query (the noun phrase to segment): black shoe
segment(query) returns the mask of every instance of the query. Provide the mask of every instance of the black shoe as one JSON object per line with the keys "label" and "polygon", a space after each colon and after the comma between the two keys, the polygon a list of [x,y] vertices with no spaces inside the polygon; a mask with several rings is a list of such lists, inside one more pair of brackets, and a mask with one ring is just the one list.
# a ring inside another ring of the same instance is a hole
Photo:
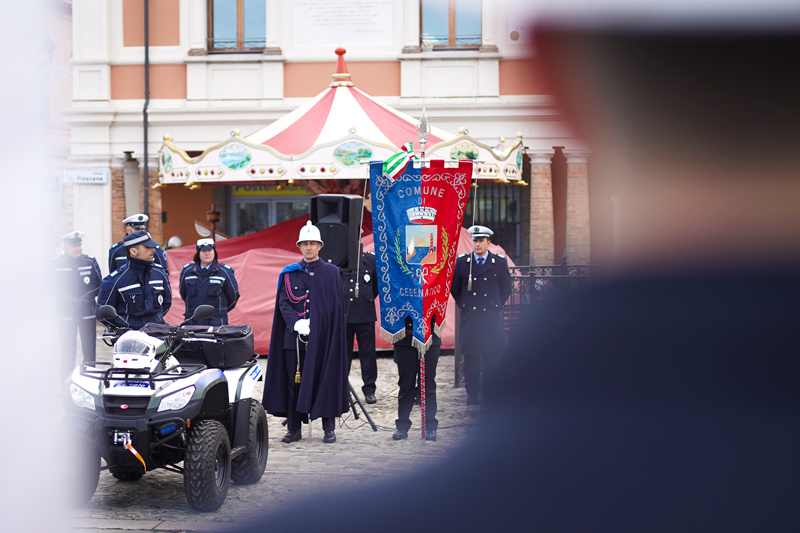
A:
{"label": "black shoe", "polygon": [[467,406],[478,405],[479,401],[478,402],[478,398],[467,398],[466,404]]}
{"label": "black shoe", "polygon": [[365,396],[365,400],[367,404],[375,404],[377,401],[375,396],[374,393],[366,393]]}
{"label": "black shoe", "polygon": [[289,443],[301,440],[302,436],[301,434],[301,430],[297,430],[295,431],[288,431],[282,439],[282,442]]}
{"label": "black shoe", "polygon": [[396,441],[406,439],[408,436],[408,431],[406,430],[402,430],[398,429],[392,434],[392,439]]}
{"label": "black shoe", "polygon": [[332,443],[336,442],[336,438],[335,433],[332,429],[332,431],[325,431],[324,434],[323,442],[326,443]]}
{"label": "black shoe", "polygon": [[425,440],[428,441],[437,441],[436,430],[431,430],[426,432],[426,435]]}

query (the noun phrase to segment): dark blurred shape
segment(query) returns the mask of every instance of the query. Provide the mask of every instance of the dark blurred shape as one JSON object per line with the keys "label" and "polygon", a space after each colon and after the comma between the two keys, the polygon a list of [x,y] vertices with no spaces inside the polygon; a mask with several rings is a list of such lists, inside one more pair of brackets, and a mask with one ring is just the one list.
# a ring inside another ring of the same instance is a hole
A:
{"label": "dark blurred shape", "polygon": [[800,522],[800,423],[800,337],[796,333],[800,317],[800,214],[796,204],[800,196],[800,104],[795,90],[800,68],[800,20],[775,27],[742,19],[734,26],[694,24],[635,28],[612,24],[541,25],[536,43],[567,115],[604,164],[601,179],[614,180],[626,207],[624,237],[631,236],[620,259],[628,268],[603,282],[549,300],[527,317],[530,327],[515,338],[486,384],[486,410],[481,435],[448,460],[412,478],[345,494],[319,496],[269,517],[249,531],[292,529],[359,532],[430,531],[796,531]]}

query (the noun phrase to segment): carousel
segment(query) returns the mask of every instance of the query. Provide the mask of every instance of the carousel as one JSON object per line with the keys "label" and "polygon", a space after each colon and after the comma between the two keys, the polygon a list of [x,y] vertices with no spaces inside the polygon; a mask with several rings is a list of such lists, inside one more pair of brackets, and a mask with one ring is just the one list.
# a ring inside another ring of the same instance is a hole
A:
{"label": "carousel", "polygon": [[508,146],[502,136],[493,148],[471,137],[465,128],[455,135],[428,125],[424,111],[419,121],[374,99],[354,86],[346,67],[343,48],[338,48],[336,69],[329,87],[310,101],[273,123],[245,137],[236,129],[223,141],[207,149],[196,157],[191,157],[166,134],[159,152],[159,182],[156,187],[172,184],[182,184],[191,189],[206,183],[242,184],[272,182],[302,185],[313,194],[328,193],[363,194],[363,181],[369,176],[363,163],[376,160],[383,161],[402,150],[403,145],[413,141],[426,158],[450,161],[475,160],[474,175],[476,179],[528,185],[521,179],[523,148],[521,133]]}

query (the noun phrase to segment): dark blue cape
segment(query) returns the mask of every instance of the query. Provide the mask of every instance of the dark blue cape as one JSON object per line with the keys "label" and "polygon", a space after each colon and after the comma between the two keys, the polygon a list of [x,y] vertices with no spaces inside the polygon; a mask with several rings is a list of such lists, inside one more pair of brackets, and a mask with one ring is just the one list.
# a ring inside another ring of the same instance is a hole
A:
{"label": "dark blue cape", "polygon": [[[310,419],[338,417],[349,409],[348,396],[349,392],[348,383],[349,363],[345,342],[344,311],[340,273],[338,267],[320,261],[308,265],[310,276],[310,322],[311,332],[306,350],[305,362],[301,372],[302,377],[298,400],[298,411],[309,415]],[[263,404],[267,412],[277,416],[286,416],[288,409],[288,373],[282,347],[287,325],[280,311],[278,300],[283,284],[279,282],[275,305],[264,389]],[[303,269],[301,264],[293,263],[284,268],[282,274]]]}

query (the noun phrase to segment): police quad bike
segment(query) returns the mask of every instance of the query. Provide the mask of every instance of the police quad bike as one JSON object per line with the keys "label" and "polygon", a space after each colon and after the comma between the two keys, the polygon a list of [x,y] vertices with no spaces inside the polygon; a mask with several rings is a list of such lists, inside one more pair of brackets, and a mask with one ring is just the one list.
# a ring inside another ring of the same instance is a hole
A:
{"label": "police quad bike", "polygon": [[69,388],[67,421],[77,434],[75,468],[81,470],[79,478],[72,480],[77,499],[84,504],[96,492],[102,456],[112,476],[122,481],[138,480],[148,471],[160,468],[183,474],[185,494],[190,505],[200,511],[214,511],[225,501],[231,478],[235,483],[250,484],[259,481],[265,469],[268,452],[268,427],[264,407],[252,397],[255,383],[263,379],[253,348],[253,335],[251,326],[205,326],[185,325],[192,320],[210,318],[214,313],[213,306],[201,305],[190,319],[179,326],[148,324],[138,331],[115,327],[111,323],[124,323],[112,306],[100,306],[97,316],[108,325],[102,339],[114,346],[112,362],[87,361],[73,371]]}

